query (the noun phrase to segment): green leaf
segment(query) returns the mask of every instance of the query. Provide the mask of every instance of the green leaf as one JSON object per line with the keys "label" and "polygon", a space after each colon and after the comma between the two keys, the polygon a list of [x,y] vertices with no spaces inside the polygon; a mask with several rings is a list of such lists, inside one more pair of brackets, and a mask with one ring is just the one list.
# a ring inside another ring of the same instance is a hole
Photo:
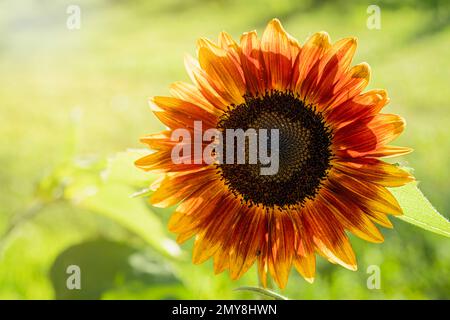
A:
{"label": "green leaf", "polygon": [[419,189],[417,186],[417,182],[413,182],[404,186],[395,188],[388,188],[396,198],[403,210],[403,215],[397,217],[400,219],[407,222],[432,232],[449,237],[450,237],[450,222],[445,217],[438,213],[432,205]]}
{"label": "green leaf", "polygon": [[132,187],[119,184],[106,183],[100,187],[93,195],[82,200],[78,205],[99,214],[111,219],[128,230],[139,236],[155,249],[166,256],[177,257],[181,256],[181,251],[178,245],[166,235],[164,226],[158,217],[145,203],[142,199],[130,198],[130,196],[134,191]]}
{"label": "green leaf", "polygon": [[[74,245],[60,253],[54,262],[50,270],[50,277],[57,299],[100,299],[108,290],[116,290],[128,286],[137,289],[141,287],[151,288],[167,288],[178,287],[182,284],[175,276],[168,264],[160,258],[147,252],[140,251],[126,244],[101,239],[97,239]],[[70,275],[67,270],[72,265],[79,267],[80,290],[68,289],[67,282]]]}
{"label": "green leaf", "polygon": [[[114,156],[109,158],[106,165],[99,169],[97,165],[91,170],[69,170],[71,175],[62,180],[67,181],[64,190],[64,198],[70,201],[75,205],[113,220],[122,227],[140,237],[153,248],[166,256],[179,257],[181,253],[179,246],[166,235],[165,228],[158,216],[145,204],[145,200],[130,198],[137,190],[149,185],[157,176],[148,174],[134,167],[134,161],[149,151],[133,149],[118,153]],[[147,195],[150,190],[144,189]]]}
{"label": "green leaf", "polygon": [[251,292],[256,293],[264,297],[269,298],[276,300],[288,300],[288,298],[281,295],[273,291],[258,287],[247,286],[243,286],[238,288],[237,288],[233,291],[247,291]]}

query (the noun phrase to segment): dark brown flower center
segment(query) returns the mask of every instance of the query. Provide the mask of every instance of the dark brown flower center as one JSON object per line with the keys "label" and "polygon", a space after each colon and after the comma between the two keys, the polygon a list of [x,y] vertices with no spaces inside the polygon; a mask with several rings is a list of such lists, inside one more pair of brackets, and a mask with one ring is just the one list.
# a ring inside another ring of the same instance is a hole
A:
{"label": "dark brown flower center", "polygon": [[[268,149],[270,154],[270,129],[278,129],[279,139],[279,148],[278,157],[279,165],[277,173],[270,175],[262,175],[260,169],[268,166],[259,161],[255,164],[232,164],[226,163],[218,165],[222,178],[233,194],[239,197],[249,206],[260,205],[266,208],[278,207],[285,209],[303,204],[306,199],[315,197],[330,168],[332,133],[325,123],[322,116],[313,106],[307,105],[291,92],[271,91],[260,97],[245,96],[245,103],[235,106],[230,106],[226,112],[222,115],[218,123],[218,129],[224,132],[224,150],[227,150],[226,139],[226,129],[240,129],[247,130],[253,128],[257,133],[259,129],[267,129],[268,135]],[[249,158],[249,152],[248,143],[246,143],[245,158]],[[238,144],[234,144],[234,148],[238,148]]]}

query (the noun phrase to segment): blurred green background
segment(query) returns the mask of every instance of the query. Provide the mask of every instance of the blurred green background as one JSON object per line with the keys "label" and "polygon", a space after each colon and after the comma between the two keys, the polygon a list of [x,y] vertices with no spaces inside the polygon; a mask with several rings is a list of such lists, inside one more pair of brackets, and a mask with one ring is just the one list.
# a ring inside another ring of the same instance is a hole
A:
{"label": "blurred green background", "polygon": [[[183,53],[195,54],[195,40],[202,35],[214,39],[225,29],[237,39],[242,32],[257,29],[260,33],[271,18],[278,17],[289,32],[303,42],[308,35],[321,30],[327,30],[334,41],[345,36],[358,36],[359,44],[354,63],[367,61],[374,70],[370,88],[387,88],[392,101],[385,111],[401,114],[408,122],[407,130],[396,143],[414,148],[415,152],[399,161],[414,168],[422,190],[439,211],[447,216],[450,208],[450,89],[450,6],[447,0],[419,1],[333,1],[265,0],[261,1],[217,0],[87,1],[17,1],[9,0],[0,2],[0,237],[0,299],[101,298],[190,299],[250,299],[259,297],[251,293],[232,291],[241,285],[258,285],[254,267],[240,281],[231,281],[227,274],[213,275],[211,261],[197,267],[190,262],[191,241],[179,247],[165,225],[172,209],[162,210],[149,207],[144,197],[130,198],[130,194],[148,186],[153,177],[134,168],[132,162],[142,154],[142,150],[125,150],[142,148],[137,138],[163,128],[147,108],[148,96],[168,94],[168,86],[171,82],[188,79],[183,66]],[[352,272],[319,259],[315,284],[308,284],[293,269],[287,288],[280,292],[292,299],[450,299],[450,242],[446,239],[395,219],[395,230],[382,230],[386,240],[379,246],[351,237],[358,259],[359,271]],[[381,9],[381,30],[369,30],[366,25],[368,5],[377,4]],[[68,290],[66,268],[73,263],[81,268],[81,290]],[[72,3],[81,7],[81,29],[67,30],[67,7]],[[381,289],[367,289],[367,267],[377,264],[381,270]]]}

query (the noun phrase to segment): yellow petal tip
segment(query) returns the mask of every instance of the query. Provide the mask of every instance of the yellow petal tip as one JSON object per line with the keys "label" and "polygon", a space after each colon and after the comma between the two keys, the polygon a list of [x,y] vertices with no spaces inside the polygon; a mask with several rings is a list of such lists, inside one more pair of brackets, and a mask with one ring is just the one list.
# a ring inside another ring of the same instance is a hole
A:
{"label": "yellow petal tip", "polygon": [[314,34],[310,37],[313,46],[326,48],[330,46],[331,44],[331,39],[328,33],[324,31],[322,31]]}
{"label": "yellow petal tip", "polygon": [[312,284],[313,283],[315,279],[313,278],[304,278],[308,283]]}
{"label": "yellow petal tip", "polygon": [[357,45],[358,41],[358,38],[356,37],[349,37],[348,40],[349,40],[351,44],[356,45]]}
{"label": "yellow petal tip", "polygon": [[268,24],[267,28],[273,28],[284,33],[285,33],[285,31],[279,19],[277,18],[273,18]]}
{"label": "yellow petal tip", "polygon": [[370,78],[371,73],[371,69],[369,64],[365,62],[362,62],[354,67],[352,77],[355,78],[361,78],[369,80]]}

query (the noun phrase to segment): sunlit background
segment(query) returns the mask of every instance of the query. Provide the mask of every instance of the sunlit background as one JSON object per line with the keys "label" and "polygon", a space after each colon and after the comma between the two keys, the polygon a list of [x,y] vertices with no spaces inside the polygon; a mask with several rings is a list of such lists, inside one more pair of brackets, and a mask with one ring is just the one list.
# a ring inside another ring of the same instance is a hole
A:
{"label": "sunlit background", "polygon": [[[179,247],[165,225],[173,208],[165,210],[151,208],[144,197],[129,198],[132,194],[148,186],[153,177],[134,168],[133,161],[142,154],[141,147],[137,138],[162,128],[147,106],[148,96],[168,94],[168,84],[178,80],[189,80],[182,65],[185,52],[195,54],[195,40],[200,37],[215,39],[220,31],[226,30],[238,39],[242,32],[256,29],[260,33],[271,18],[278,17],[290,33],[302,41],[315,31],[327,30],[333,41],[346,36],[358,36],[359,44],[354,63],[368,61],[373,71],[370,88],[387,88],[392,101],[385,111],[401,114],[407,119],[408,127],[396,144],[414,147],[415,153],[397,160],[414,169],[422,190],[439,211],[448,217],[450,206],[450,3],[446,0],[420,1],[385,1],[217,0],[87,1],[10,1],[0,2],[0,299],[100,298],[139,299],[248,299],[260,298],[252,293],[233,290],[243,285],[256,286],[258,282],[254,267],[240,281],[231,281],[226,273],[214,276],[211,261],[197,267],[191,263],[191,241]],[[395,230],[382,229],[386,239],[383,244],[370,244],[352,236],[352,242],[358,258],[359,270],[352,272],[318,258],[316,283],[308,284],[293,269],[287,288],[280,292],[291,299],[450,299],[450,243],[447,238],[433,234],[393,218]],[[66,285],[68,265],[78,265],[81,269],[81,290],[68,290]],[[374,4],[381,8],[381,30],[367,28],[368,6]],[[372,290],[367,287],[367,268],[372,265],[379,266],[381,273],[381,288]],[[67,28],[68,5],[78,5],[81,10],[80,30]]]}

